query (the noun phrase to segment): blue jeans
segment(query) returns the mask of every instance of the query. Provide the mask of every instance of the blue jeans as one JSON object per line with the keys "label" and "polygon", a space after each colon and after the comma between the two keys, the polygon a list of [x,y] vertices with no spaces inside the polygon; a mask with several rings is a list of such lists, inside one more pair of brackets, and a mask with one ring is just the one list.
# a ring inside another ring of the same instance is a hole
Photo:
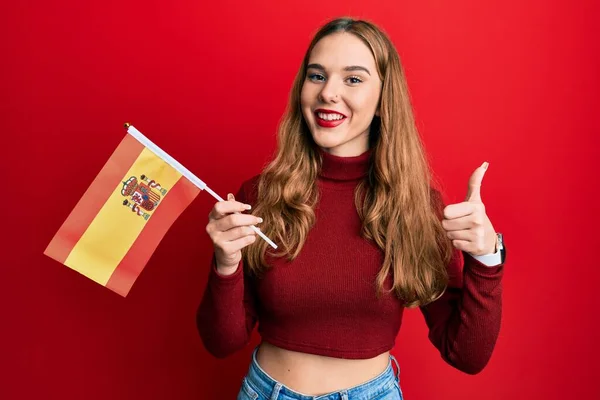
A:
{"label": "blue jeans", "polygon": [[[258,348],[253,351],[251,364],[248,373],[242,382],[242,386],[238,395],[237,400],[403,400],[402,394],[399,383],[399,366],[395,358],[390,355],[390,361],[385,371],[378,376],[367,382],[354,387],[317,396],[304,395],[288,388],[270,377],[258,364],[256,358]],[[398,374],[396,377],[392,365],[392,361],[396,366]]]}

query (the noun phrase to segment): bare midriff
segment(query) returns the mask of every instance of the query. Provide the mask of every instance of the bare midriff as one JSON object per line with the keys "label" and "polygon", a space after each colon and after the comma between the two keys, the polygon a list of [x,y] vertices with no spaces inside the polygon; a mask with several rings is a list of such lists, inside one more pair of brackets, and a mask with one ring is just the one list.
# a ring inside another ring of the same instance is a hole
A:
{"label": "bare midriff", "polygon": [[372,358],[366,359],[346,359],[329,357],[287,350],[263,341],[260,346],[256,355],[259,366],[272,378],[292,390],[307,395],[316,396],[354,387],[367,382],[384,372],[389,363],[389,351]]}

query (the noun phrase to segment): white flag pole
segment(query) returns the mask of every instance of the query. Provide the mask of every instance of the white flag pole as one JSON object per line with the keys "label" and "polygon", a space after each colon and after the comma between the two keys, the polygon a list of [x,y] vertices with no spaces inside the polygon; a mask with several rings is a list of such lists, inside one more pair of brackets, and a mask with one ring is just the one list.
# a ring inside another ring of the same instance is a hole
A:
{"label": "white flag pole", "polygon": [[[212,190],[201,180],[186,168],[151,141],[138,130],[129,123],[124,123],[128,133],[164,161],[180,173],[201,190],[205,190],[218,201],[223,201],[225,200]],[[249,227],[252,229],[272,247],[277,250],[277,245],[271,240],[260,230],[253,225]]]}

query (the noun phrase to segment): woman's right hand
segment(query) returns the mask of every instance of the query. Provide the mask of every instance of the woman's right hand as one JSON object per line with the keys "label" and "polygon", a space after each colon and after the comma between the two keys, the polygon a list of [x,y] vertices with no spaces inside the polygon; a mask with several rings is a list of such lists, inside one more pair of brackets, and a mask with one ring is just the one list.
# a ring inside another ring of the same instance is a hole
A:
{"label": "woman's right hand", "polygon": [[212,240],[215,252],[216,264],[217,270],[224,275],[229,275],[235,272],[241,260],[241,249],[253,243],[256,239],[256,233],[249,226],[262,222],[262,219],[249,214],[241,214],[241,212],[249,210],[250,206],[240,202],[235,201],[233,194],[229,193],[227,197],[227,201],[220,201],[215,204],[209,215],[209,222],[206,227],[206,230]]}

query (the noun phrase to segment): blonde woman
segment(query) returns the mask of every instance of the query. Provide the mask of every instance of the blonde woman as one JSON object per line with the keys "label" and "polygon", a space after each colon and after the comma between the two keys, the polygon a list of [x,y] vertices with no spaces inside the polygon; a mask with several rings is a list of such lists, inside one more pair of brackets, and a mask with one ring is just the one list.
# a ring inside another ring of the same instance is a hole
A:
{"label": "blonde woman", "polygon": [[[248,373],[244,379],[237,399],[331,400],[336,399],[402,399],[398,364],[390,353],[400,327],[404,307],[420,307],[429,328],[429,338],[449,364],[469,374],[477,373],[488,363],[500,329],[504,252],[500,235],[495,232],[478,192],[487,163],[476,169],[471,177],[467,201],[445,207],[440,193],[433,187],[431,175],[414,121],[405,78],[397,51],[386,35],[371,22],[341,18],[324,25],[313,38],[293,85],[289,104],[279,129],[277,154],[261,174],[244,182],[236,195],[214,205],[206,229],[214,244],[214,255],[207,286],[198,311],[197,324],[204,345],[215,357],[224,357],[246,347],[256,323],[262,340],[254,351]],[[249,225],[257,225],[280,246],[275,252],[262,240],[258,240]]]}

